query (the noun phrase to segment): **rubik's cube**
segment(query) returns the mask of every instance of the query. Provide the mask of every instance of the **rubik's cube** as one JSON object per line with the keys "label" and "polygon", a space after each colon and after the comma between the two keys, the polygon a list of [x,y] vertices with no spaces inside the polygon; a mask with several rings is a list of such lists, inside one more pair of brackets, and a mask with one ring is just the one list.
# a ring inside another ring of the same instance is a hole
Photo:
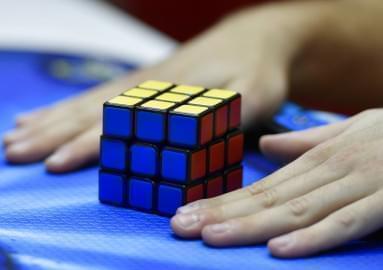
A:
{"label": "rubik's cube", "polygon": [[173,215],[178,207],[190,202],[207,197],[211,197],[240,188],[242,184],[242,163],[244,138],[240,129],[241,95],[233,91],[221,89],[207,89],[195,86],[180,85],[159,81],[147,81],[134,88],[128,90],[106,102],[103,107],[103,133],[101,140],[99,182],[99,200],[104,203],[166,215]]}

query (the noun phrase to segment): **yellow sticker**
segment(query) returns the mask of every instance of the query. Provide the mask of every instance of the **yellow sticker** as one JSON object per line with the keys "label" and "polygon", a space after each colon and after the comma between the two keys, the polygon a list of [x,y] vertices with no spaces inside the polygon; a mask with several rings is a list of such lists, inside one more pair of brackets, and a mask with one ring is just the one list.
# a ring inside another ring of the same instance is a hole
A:
{"label": "yellow sticker", "polygon": [[170,90],[172,91],[171,92],[179,93],[189,95],[196,95],[204,91],[204,88],[199,86],[193,86],[183,85],[179,85]]}
{"label": "yellow sticker", "polygon": [[182,105],[173,110],[175,112],[183,113],[187,114],[191,114],[192,115],[197,116],[204,112],[208,110],[208,108],[206,107],[191,105]]}
{"label": "yellow sticker", "polygon": [[166,101],[177,103],[182,102],[188,99],[190,97],[186,95],[177,94],[168,92],[160,95],[156,97],[157,100],[161,100]]}
{"label": "yellow sticker", "polygon": [[205,97],[197,97],[188,102],[189,104],[198,105],[206,106],[210,107],[215,106],[223,102],[222,99],[211,98]]}
{"label": "yellow sticker", "polygon": [[158,92],[159,91],[144,89],[137,88],[133,88],[124,92],[123,95],[134,97],[144,98],[148,98],[153,96],[157,94]]}
{"label": "yellow sticker", "polygon": [[139,85],[140,88],[151,89],[159,91],[162,91],[166,90],[172,86],[173,84],[169,82],[158,81],[154,80],[149,80],[144,82]]}
{"label": "yellow sticker", "polygon": [[236,95],[237,94],[235,91],[223,89],[212,89],[203,94],[203,96],[208,97],[224,99],[228,99]]}
{"label": "yellow sticker", "polygon": [[109,100],[108,103],[115,105],[129,106],[133,106],[137,104],[143,100],[139,98],[138,98],[123,96],[118,96]]}
{"label": "yellow sticker", "polygon": [[156,100],[151,100],[147,102],[146,102],[140,106],[144,108],[149,108],[162,110],[166,110],[175,105],[175,103],[162,101]]}

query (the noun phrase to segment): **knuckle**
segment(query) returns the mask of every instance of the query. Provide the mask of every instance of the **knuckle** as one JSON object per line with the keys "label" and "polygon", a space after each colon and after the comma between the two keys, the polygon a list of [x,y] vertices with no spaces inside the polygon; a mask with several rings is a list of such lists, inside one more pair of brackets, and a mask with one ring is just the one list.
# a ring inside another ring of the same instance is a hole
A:
{"label": "knuckle", "polygon": [[300,197],[295,199],[294,199],[287,202],[287,207],[289,211],[291,214],[292,215],[296,217],[300,217],[307,213],[309,207],[309,203],[306,197]]}
{"label": "knuckle", "polygon": [[249,186],[247,189],[251,196],[252,195],[256,195],[265,192],[267,190],[265,181],[259,181]]}
{"label": "knuckle", "polygon": [[192,209],[202,209],[209,208],[211,200],[209,199],[200,199],[198,200],[197,200],[187,204],[188,207]]}
{"label": "knuckle", "polygon": [[341,227],[342,229],[347,230],[351,230],[354,226],[356,223],[357,217],[356,219],[356,214],[354,211],[350,210],[344,210],[344,211],[335,217],[335,221],[336,225]]}
{"label": "knuckle", "polygon": [[214,222],[220,222],[230,218],[230,210],[228,206],[226,205],[221,205],[210,209],[206,209],[206,214],[207,212],[209,217],[210,216]]}
{"label": "knuckle", "polygon": [[274,206],[277,203],[278,199],[278,193],[276,189],[272,188],[273,189],[269,189],[262,193],[262,203],[261,203],[264,208],[270,208]]}

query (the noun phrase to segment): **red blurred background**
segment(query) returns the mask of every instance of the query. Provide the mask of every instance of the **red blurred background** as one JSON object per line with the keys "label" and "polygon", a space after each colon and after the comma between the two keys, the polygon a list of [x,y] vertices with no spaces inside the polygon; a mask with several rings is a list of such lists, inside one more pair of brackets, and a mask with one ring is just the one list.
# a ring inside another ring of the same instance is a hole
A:
{"label": "red blurred background", "polygon": [[110,0],[114,4],[137,17],[161,31],[180,41],[185,41],[213,24],[226,14],[249,5],[258,3],[267,2],[267,0],[157,0]]}
{"label": "red blurred background", "polygon": [[[278,1],[276,0],[157,0],[110,0],[111,3],[131,14],[164,33],[179,41],[184,41],[194,36],[215,23],[221,18],[229,13],[247,6],[251,5]],[[308,100],[295,97],[294,100],[295,101],[309,107],[335,111],[349,114],[355,111],[348,108],[339,108],[339,106],[325,106],[317,101]]]}

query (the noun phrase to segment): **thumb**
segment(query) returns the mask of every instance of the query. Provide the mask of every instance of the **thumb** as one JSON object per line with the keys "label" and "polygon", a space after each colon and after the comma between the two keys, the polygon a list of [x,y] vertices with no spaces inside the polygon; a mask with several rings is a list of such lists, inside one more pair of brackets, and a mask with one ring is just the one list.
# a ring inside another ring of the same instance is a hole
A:
{"label": "thumb", "polygon": [[286,162],[292,161],[307,151],[321,143],[340,134],[350,125],[350,121],[344,121],[338,123],[309,129],[301,131],[290,132],[279,134],[262,136],[260,140],[260,149],[265,155],[277,161]]}

